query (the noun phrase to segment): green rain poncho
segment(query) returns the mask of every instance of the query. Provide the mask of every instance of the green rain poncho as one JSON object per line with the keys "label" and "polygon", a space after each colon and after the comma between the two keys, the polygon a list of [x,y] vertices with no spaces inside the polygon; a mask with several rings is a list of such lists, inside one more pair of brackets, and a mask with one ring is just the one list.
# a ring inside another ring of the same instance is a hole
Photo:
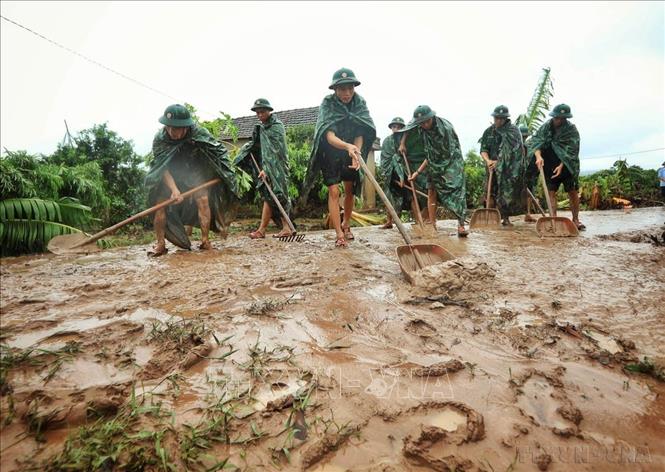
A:
{"label": "green rain poncho", "polygon": [[[466,186],[464,170],[464,161],[458,137],[451,123],[435,115],[434,126],[429,130],[425,130],[413,121],[403,130],[408,134],[405,142],[407,157],[416,154],[416,145],[423,145],[428,163],[427,170],[429,183],[436,190],[438,203],[455,214],[460,224],[464,221],[466,213]],[[413,141],[409,140],[412,134],[419,138]],[[414,173],[417,169],[411,169]]]}
{"label": "green rain poncho", "polygon": [[[355,93],[350,103],[346,105],[338,99],[335,94],[330,94],[324,98],[320,106],[315,131],[313,146],[303,186],[301,204],[304,204],[318,177],[323,157],[323,151],[322,140],[326,139],[325,135],[327,131],[333,127],[350,130],[349,136],[338,135],[339,138],[346,142],[351,142],[356,136],[363,136],[363,145],[361,151],[362,156],[365,161],[376,137],[376,130],[365,101],[359,94]],[[359,196],[362,188],[363,172],[359,170],[358,177],[354,183],[354,194]]]}
{"label": "green rain poncho", "polygon": [[281,224],[281,214],[264,184],[258,177],[258,173],[250,157],[251,152],[268,177],[271,187],[287,214],[291,212],[291,203],[288,192],[289,179],[288,158],[285,129],[284,124],[272,113],[266,123],[257,123],[254,128],[252,139],[241,148],[235,159],[235,163],[253,176],[262,199],[271,206],[273,219],[277,224]]}
{"label": "green rain poncho", "polygon": [[[145,185],[148,192],[148,201],[151,206],[170,197],[171,192],[163,181],[164,172],[168,169],[181,193],[193,188],[214,178],[220,178],[223,182],[208,189],[211,214],[211,230],[220,231],[226,228],[227,224],[224,220],[222,212],[228,205],[233,195],[237,195],[238,190],[236,178],[229,161],[226,148],[219,142],[204,128],[194,124],[187,132],[185,138],[176,141],[170,138],[165,127],[158,131],[153,141],[153,162],[145,179]],[[190,198],[181,203],[167,207],[166,238],[176,246],[187,249],[192,247],[183,225],[198,225],[198,212],[195,200]]]}
{"label": "green rain poncho", "polygon": [[[479,141],[481,152],[487,152],[492,160],[497,160],[493,178],[494,182],[493,188],[497,206],[504,218],[522,213],[525,209],[524,184],[525,167],[522,146],[522,137],[518,127],[517,128],[508,118],[502,127],[491,126],[486,129]],[[484,185],[487,186],[487,172]]]}
{"label": "green rain poncho", "polygon": [[523,153],[525,173],[525,186],[535,195],[539,177],[539,172],[535,163],[535,157],[531,148],[531,138],[527,138],[523,145]]}
{"label": "green rain poncho", "polygon": [[392,205],[398,213],[404,209],[404,189],[394,182],[402,180],[406,182],[407,178],[401,156],[397,151],[397,146],[394,133],[384,139],[381,150],[380,170],[383,177],[383,189]]}
{"label": "green rain poncho", "polygon": [[554,128],[552,118],[542,125],[530,140],[528,154],[532,154],[537,150],[551,147],[554,152],[560,160],[570,172],[574,179],[578,179],[580,166],[579,156],[580,138],[579,133],[575,125],[566,120],[558,129]]}

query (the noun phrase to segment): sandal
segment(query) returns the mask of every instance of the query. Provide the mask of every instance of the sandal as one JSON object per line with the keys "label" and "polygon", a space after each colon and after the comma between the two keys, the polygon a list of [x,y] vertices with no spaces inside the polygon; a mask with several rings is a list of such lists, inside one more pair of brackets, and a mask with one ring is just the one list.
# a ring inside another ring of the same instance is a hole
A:
{"label": "sandal", "polygon": [[199,245],[199,249],[202,250],[212,250],[213,248],[210,242],[208,241],[204,242],[201,242]]}
{"label": "sandal", "polygon": [[584,231],[586,230],[586,226],[580,222],[576,222],[578,223],[575,223],[578,230],[579,231]]}
{"label": "sandal", "polygon": [[252,239],[261,239],[265,238],[265,233],[260,232],[259,230],[255,230],[255,231],[249,233],[249,237]]}
{"label": "sandal", "polygon": [[344,233],[344,238],[349,241],[353,240],[355,239],[350,227],[348,226],[346,227],[342,227],[342,229]]}
{"label": "sandal", "polygon": [[168,250],[165,246],[162,250],[158,250],[155,248],[152,249],[147,252],[147,256],[152,258],[156,258],[164,255],[168,253]]}
{"label": "sandal", "polygon": [[467,237],[469,233],[468,232],[463,226],[459,226],[461,227],[458,227],[457,236],[460,237]]}
{"label": "sandal", "polygon": [[393,223],[390,222],[386,222],[384,225],[380,226],[380,229],[392,229],[393,227]]}
{"label": "sandal", "polygon": [[348,243],[344,237],[338,237],[335,242],[335,247],[341,247],[345,248],[348,247]]}

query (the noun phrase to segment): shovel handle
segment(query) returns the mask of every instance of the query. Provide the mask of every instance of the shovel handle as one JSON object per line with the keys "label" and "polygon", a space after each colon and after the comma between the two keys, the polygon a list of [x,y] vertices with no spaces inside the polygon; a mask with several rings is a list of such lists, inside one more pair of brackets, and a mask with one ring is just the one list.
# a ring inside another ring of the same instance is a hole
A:
{"label": "shovel handle", "polygon": [[376,180],[374,176],[370,171],[362,156],[358,160],[361,167],[366,176],[374,187],[392,218],[405,242],[409,247],[414,257],[419,268],[421,269],[425,267],[425,265],[418,251],[412,247],[412,241],[395,210],[381,187]]}
{"label": "shovel handle", "polygon": [[[416,193],[421,196],[427,198],[428,198],[428,195],[423,192],[419,190],[416,190]],[[403,183],[403,186],[407,188],[408,190],[412,190],[412,187],[408,185],[405,183]],[[399,185],[400,183],[399,181],[395,180],[394,183]]]}
{"label": "shovel handle", "polygon": [[488,166],[488,170],[489,174],[488,179],[487,194],[486,192],[485,208],[488,209],[490,208],[489,204],[491,191],[493,174],[494,172],[493,168],[492,168]]}
{"label": "shovel handle", "polygon": [[[71,247],[73,249],[95,242],[105,236],[130,223],[159,210],[176,202],[177,198],[170,198],[157,204],[118,223],[95,234]],[[204,183],[185,192],[180,195],[181,198],[187,198],[198,191],[221,182],[221,179],[217,178]]]}
{"label": "shovel handle", "polygon": [[[416,211],[416,215],[414,215],[417,222],[421,228],[424,228],[424,223],[422,219],[422,216],[417,196],[415,186],[415,179],[411,184],[410,191],[411,189],[414,204]],[[409,177],[411,176],[411,172],[406,153],[402,154],[402,155]]]}
{"label": "shovel handle", "polygon": [[543,188],[546,199],[547,204],[549,213],[549,216],[552,217],[553,215],[553,208],[551,200],[549,191],[547,187],[547,184],[543,168],[541,167],[540,166],[539,171]]}
{"label": "shovel handle", "polygon": [[540,203],[533,194],[528,187],[527,189],[526,187],[526,193],[527,191],[528,195],[532,200],[543,217],[547,217]]}
{"label": "shovel handle", "polygon": [[[273,200],[277,206],[282,216],[286,222],[292,234],[295,234],[296,232],[295,228],[288,215],[279,201],[268,182],[266,176],[261,179],[268,190]],[[261,168],[259,166],[252,153],[250,151],[250,156],[254,165],[259,173],[261,172]]]}

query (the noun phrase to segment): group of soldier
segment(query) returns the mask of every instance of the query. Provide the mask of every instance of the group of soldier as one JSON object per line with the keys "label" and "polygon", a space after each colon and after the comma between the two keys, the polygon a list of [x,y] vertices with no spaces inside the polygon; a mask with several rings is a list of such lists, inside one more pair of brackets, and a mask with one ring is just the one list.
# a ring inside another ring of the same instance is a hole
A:
{"label": "group of soldier", "polygon": [[[253,239],[265,238],[270,220],[283,228],[274,237],[291,236],[291,229],[281,211],[288,217],[293,207],[289,194],[289,173],[285,126],[273,113],[273,108],[268,100],[260,97],[251,107],[258,119],[249,142],[243,145],[232,162],[228,159],[226,147],[192,119],[188,110],[182,105],[169,105],[159,120],[164,126],[156,135],[153,142],[153,162],[145,181],[151,205],[171,197],[176,203],[160,210],[155,214],[154,225],[157,242],[149,255],[160,256],[167,252],[165,238],[180,248],[191,249],[191,228],[198,225],[201,230],[200,250],[212,249],[208,235],[210,230],[222,230],[229,224],[224,219],[226,208],[240,195],[234,165],[252,175],[263,202],[260,226],[248,235]],[[525,221],[535,221],[530,213],[530,202],[525,196],[526,188],[534,192],[540,168],[544,169],[547,188],[553,198],[561,183],[569,194],[574,224],[583,229],[578,217],[579,133],[569,120],[572,116],[569,106],[562,104],[552,109],[551,116],[529,139],[527,128],[519,128],[511,122],[508,107],[501,105],[494,109],[492,125],[486,129],[480,140],[480,153],[487,167],[486,179],[493,173],[493,183],[485,204],[499,208],[504,225],[511,225],[510,217],[526,211]],[[464,161],[458,137],[451,123],[438,115],[428,105],[419,105],[408,124],[398,116],[389,123],[392,134],[383,140],[380,164],[384,190],[397,212],[415,208],[410,187],[423,191],[427,220],[436,229],[437,207],[442,206],[457,218],[457,236],[467,237],[465,222],[467,209]],[[315,128],[310,159],[298,202],[304,208],[310,193],[321,180],[328,189],[328,206],[330,222],[336,233],[335,246],[345,248],[354,238],[351,222],[355,198],[361,192],[363,177],[360,160],[366,158],[376,138],[376,129],[365,101],[355,90],[361,83],[350,69],[342,68],[335,72],[329,88],[334,92],[323,98]],[[183,199],[180,194],[213,179],[220,179],[216,185],[195,191],[192,199]],[[340,182],[343,187],[343,211],[340,215]],[[390,217],[382,228],[390,229],[393,223]]]}

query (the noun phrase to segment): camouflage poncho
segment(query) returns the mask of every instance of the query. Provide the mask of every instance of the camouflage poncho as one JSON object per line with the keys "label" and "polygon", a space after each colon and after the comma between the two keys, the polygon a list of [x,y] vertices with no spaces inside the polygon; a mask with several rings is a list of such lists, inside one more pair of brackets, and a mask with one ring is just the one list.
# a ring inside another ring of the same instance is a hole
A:
{"label": "camouflage poncho", "polygon": [[[163,180],[163,174],[168,169],[181,193],[217,177],[222,179],[222,183],[208,188],[211,213],[211,230],[220,231],[227,227],[222,212],[228,205],[233,195],[237,195],[238,190],[236,178],[227,155],[227,149],[204,128],[195,124],[187,132],[185,138],[175,141],[170,138],[165,127],[158,131],[154,138],[152,147],[154,159],[145,179],[145,185],[148,192],[148,201],[151,206],[170,197],[171,193]],[[191,249],[191,244],[183,225],[198,225],[198,211],[195,200],[190,198],[181,203],[167,207],[166,238],[172,243],[184,249]]]}
{"label": "camouflage poncho", "polygon": [[569,171],[574,179],[578,179],[579,175],[580,163],[579,159],[580,137],[576,126],[567,120],[556,130],[553,125],[552,118],[542,125],[530,140],[530,148],[528,154],[532,154],[537,150],[551,147],[554,152]]}
{"label": "camouflage poncho", "polygon": [[273,113],[265,123],[257,123],[254,128],[251,140],[240,149],[234,163],[253,176],[262,199],[270,205],[272,209],[273,219],[277,224],[281,224],[281,214],[264,184],[258,177],[258,173],[250,157],[251,152],[268,177],[270,186],[286,212],[290,214],[291,204],[288,192],[289,179],[288,158],[285,129],[284,124]]}
{"label": "camouflage poncho", "polygon": [[[355,93],[351,102],[347,105],[340,101],[334,93],[325,97],[320,106],[315,131],[313,146],[302,190],[301,203],[304,204],[318,177],[323,156],[323,151],[321,143],[330,127],[337,126],[349,127],[352,131],[353,136],[337,136],[343,140],[352,139],[358,136],[363,136],[363,145],[361,151],[362,156],[365,161],[376,137],[376,130],[365,101],[359,94]],[[358,178],[354,183],[354,194],[359,196],[362,188],[362,181],[363,177],[362,170],[358,170]]]}
{"label": "camouflage poncho", "polygon": [[466,186],[464,170],[464,161],[458,137],[451,123],[437,116],[434,119],[434,126],[429,130],[425,130],[412,121],[403,131],[407,132],[406,147],[408,156],[414,153],[414,149],[410,144],[409,136],[413,134],[419,137],[418,141],[424,144],[425,155],[428,161],[427,171],[429,180],[436,191],[438,202],[456,215],[460,224],[464,221],[466,213]]}
{"label": "camouflage poncho", "polygon": [[395,141],[395,133],[384,139],[381,150],[380,170],[383,178],[383,190],[398,214],[403,209],[404,201],[403,195],[405,190],[394,182],[402,180],[406,182],[407,178],[401,156],[397,153],[397,144]]}
{"label": "camouflage poncho", "polygon": [[[497,160],[493,178],[495,184],[495,200],[502,217],[504,218],[522,213],[525,208],[524,187],[524,174],[525,170],[522,146],[522,137],[519,129],[508,119],[502,127],[491,126],[486,129],[479,141],[481,152],[487,152],[492,160]],[[488,176],[486,172],[484,188],[486,188]]]}
{"label": "camouflage poncho", "polygon": [[527,138],[522,147],[524,163],[525,173],[524,180],[525,178],[525,186],[535,195],[539,177],[539,172],[535,162],[535,157],[531,148],[531,138]]}

